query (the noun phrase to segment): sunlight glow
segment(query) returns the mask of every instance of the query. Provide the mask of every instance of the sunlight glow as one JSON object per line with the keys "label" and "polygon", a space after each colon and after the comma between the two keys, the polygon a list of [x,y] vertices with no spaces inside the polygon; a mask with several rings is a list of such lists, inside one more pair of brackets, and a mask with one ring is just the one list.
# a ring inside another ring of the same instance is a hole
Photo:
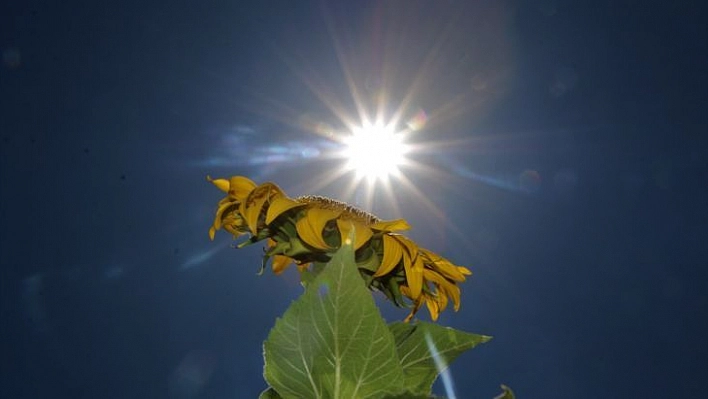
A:
{"label": "sunlight glow", "polygon": [[373,124],[365,123],[363,127],[353,129],[352,134],[344,139],[347,148],[344,155],[347,160],[347,169],[355,171],[358,177],[364,177],[371,182],[377,180],[387,180],[389,176],[397,176],[399,172],[398,168],[405,160],[405,155],[408,149],[403,140],[403,134],[395,132],[393,126],[380,123]]}

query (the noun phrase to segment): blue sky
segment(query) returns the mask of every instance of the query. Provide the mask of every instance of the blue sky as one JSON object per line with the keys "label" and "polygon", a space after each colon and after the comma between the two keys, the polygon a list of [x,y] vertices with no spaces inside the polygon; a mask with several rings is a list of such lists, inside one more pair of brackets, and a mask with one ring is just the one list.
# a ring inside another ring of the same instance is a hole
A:
{"label": "blue sky", "polygon": [[[463,286],[462,309],[442,314],[440,323],[496,337],[493,341],[460,357],[451,367],[458,398],[492,398],[502,382],[514,388],[520,398],[703,397],[708,391],[707,252],[708,98],[706,8],[700,3],[561,2],[551,1],[495,1],[227,2],[29,2],[0,6],[0,253],[1,341],[0,396],[11,398],[253,398],[263,389],[261,344],[274,321],[301,292],[295,273],[257,276],[260,248],[232,249],[226,234],[211,242],[206,235],[220,194],[204,176],[246,175],[257,181],[275,181],[291,195],[318,194],[346,200],[386,218],[405,217],[413,227],[410,235],[424,246],[470,268],[475,275]],[[421,127],[405,131],[413,150],[400,170],[406,180],[391,179],[389,189],[352,185],[353,173],[337,173],[344,163],[337,137],[378,112],[402,130],[418,114]],[[381,308],[388,321],[403,318],[406,313],[381,300]]]}

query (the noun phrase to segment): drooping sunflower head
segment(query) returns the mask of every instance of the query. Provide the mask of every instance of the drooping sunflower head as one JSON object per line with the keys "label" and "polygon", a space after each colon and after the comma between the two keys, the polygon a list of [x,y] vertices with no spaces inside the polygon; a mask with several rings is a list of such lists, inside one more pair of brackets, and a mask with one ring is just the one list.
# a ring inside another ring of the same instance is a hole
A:
{"label": "drooping sunflower head", "polygon": [[209,231],[212,240],[216,231],[223,228],[235,236],[250,235],[249,239],[243,245],[267,239],[267,247],[264,257],[263,266],[270,260],[273,271],[279,273],[295,262],[301,272],[313,271],[319,265],[324,265],[343,243],[344,239],[353,233],[356,264],[367,285],[382,292],[398,306],[406,306],[412,309],[406,320],[410,320],[424,303],[427,307],[433,320],[437,319],[439,312],[445,309],[451,299],[455,310],[460,306],[460,289],[457,284],[463,282],[471,272],[424,248],[399,233],[411,228],[404,219],[384,220],[343,202],[319,196],[288,197],[278,186],[272,183],[256,184],[249,179],[241,176],[235,176],[228,179],[207,179],[228,195],[218,203],[215,219]]}

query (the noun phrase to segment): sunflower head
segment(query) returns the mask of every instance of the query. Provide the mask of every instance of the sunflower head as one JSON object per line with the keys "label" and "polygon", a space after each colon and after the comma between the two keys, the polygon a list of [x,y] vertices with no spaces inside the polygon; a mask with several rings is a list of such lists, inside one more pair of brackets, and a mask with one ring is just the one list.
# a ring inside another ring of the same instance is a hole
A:
{"label": "sunflower head", "polygon": [[268,182],[258,185],[246,177],[236,176],[227,179],[207,179],[227,195],[218,204],[214,221],[209,231],[210,239],[214,238],[215,232],[222,228],[236,237],[247,234],[250,238],[240,246],[267,239],[263,268],[270,261],[273,271],[278,275],[294,262],[304,276],[317,271],[326,263],[346,240],[352,237],[356,264],[365,282],[370,288],[383,292],[395,305],[412,308],[406,320],[410,320],[424,303],[434,321],[451,300],[456,311],[460,305],[460,290],[459,286],[471,273],[467,268],[457,265],[427,249],[421,248],[413,241],[398,232],[411,228],[404,219],[384,220],[343,202],[319,196],[288,197],[277,185]]}

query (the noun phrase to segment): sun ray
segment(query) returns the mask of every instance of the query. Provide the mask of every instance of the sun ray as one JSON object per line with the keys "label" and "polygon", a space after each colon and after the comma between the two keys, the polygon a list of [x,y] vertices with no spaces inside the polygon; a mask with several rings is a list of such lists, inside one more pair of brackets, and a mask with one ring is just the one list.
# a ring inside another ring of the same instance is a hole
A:
{"label": "sun ray", "polygon": [[[345,168],[341,167],[333,170],[328,169],[323,172],[316,175],[309,179],[304,185],[301,190],[296,190],[303,192],[318,192],[322,190],[345,175],[350,172]],[[299,187],[295,187],[296,189]]]}
{"label": "sun ray", "polygon": [[358,114],[360,120],[364,120],[365,116],[368,114],[364,107],[364,102],[360,93],[358,86],[355,82],[352,72],[346,59],[345,52],[337,33],[335,26],[334,19],[331,13],[327,8],[327,6],[323,4],[325,22],[329,33],[332,40],[336,55],[341,69],[345,76],[345,80],[349,88],[350,94],[354,101]]}
{"label": "sun ray", "polygon": [[445,212],[434,203],[419,189],[408,179],[404,175],[399,178],[401,183],[405,186],[405,188],[415,195],[418,200],[431,212],[433,217],[443,226],[447,226],[455,235],[459,239],[463,242],[466,248],[475,248],[474,244],[467,234],[455,223],[446,216]]}
{"label": "sun ray", "polygon": [[402,213],[400,209],[400,206],[393,190],[390,180],[386,180],[383,184],[384,192],[388,203],[393,209],[393,217],[398,218],[402,216]]}

